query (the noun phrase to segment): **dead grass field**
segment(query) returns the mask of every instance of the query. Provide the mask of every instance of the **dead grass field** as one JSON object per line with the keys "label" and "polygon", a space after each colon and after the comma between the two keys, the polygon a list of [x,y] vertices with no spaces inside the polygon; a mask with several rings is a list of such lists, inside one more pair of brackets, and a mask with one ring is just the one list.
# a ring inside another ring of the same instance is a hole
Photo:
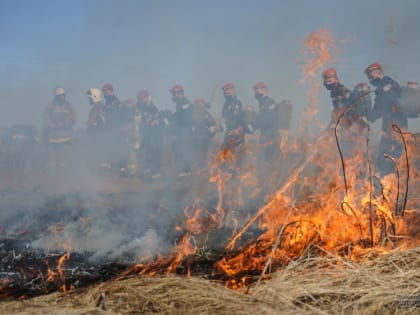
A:
{"label": "dead grass field", "polygon": [[356,262],[332,256],[302,258],[289,264],[283,270],[270,274],[271,279],[261,283],[256,287],[251,287],[247,294],[225,288],[224,286],[201,278],[188,278],[176,276],[142,277],[135,276],[121,281],[111,281],[90,287],[82,291],[70,293],[55,293],[19,301],[4,301],[0,303],[0,314],[172,314],[290,314],[420,314],[420,247],[403,251],[396,249],[386,254],[376,249],[367,253]]}

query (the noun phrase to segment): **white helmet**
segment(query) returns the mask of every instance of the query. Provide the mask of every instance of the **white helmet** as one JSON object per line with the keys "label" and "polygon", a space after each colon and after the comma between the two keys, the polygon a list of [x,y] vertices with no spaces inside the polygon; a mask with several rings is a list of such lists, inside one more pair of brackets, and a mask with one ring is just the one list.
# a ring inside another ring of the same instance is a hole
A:
{"label": "white helmet", "polygon": [[89,97],[94,103],[100,102],[104,100],[103,95],[101,90],[97,88],[90,88],[86,93]]}
{"label": "white helmet", "polygon": [[62,87],[56,87],[54,90],[54,95],[56,96],[65,94],[65,89]]}

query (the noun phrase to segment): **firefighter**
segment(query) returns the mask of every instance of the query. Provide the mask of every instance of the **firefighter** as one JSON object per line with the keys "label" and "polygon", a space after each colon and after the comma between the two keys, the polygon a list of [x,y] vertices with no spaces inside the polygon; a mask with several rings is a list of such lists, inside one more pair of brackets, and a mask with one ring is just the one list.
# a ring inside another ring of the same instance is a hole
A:
{"label": "firefighter", "polygon": [[[326,89],[330,91],[330,95],[332,102],[333,109],[331,119],[329,126],[331,128],[335,126],[346,107],[349,103],[351,94],[350,90],[340,82],[336,70],[333,68],[327,68],[322,73],[323,83]],[[346,119],[342,122],[348,126],[352,122]]]}
{"label": "firefighter", "polygon": [[101,90],[94,88],[90,88],[86,93],[89,99],[89,104],[92,106],[90,110],[87,122],[87,130],[88,134],[93,135],[101,134],[105,130],[107,123],[104,107],[105,107],[103,96]]}
{"label": "firefighter", "polygon": [[402,107],[401,98],[401,88],[399,84],[389,77],[384,75],[382,67],[379,63],[373,63],[366,68],[364,72],[372,85],[376,88],[375,93],[374,105],[369,120],[373,122],[382,117],[382,124],[381,128],[382,132],[379,147],[379,151],[377,163],[381,176],[384,176],[395,171],[392,162],[383,156],[386,154],[395,159],[399,158],[403,150],[403,146],[392,126],[395,124],[402,129],[406,129],[408,126],[407,116]]}
{"label": "firefighter", "polygon": [[258,103],[259,108],[256,123],[256,128],[260,130],[260,135],[259,142],[263,149],[263,160],[268,163],[270,163],[277,157],[279,157],[280,151],[280,136],[282,135],[280,123],[280,118],[282,113],[280,113],[281,107],[277,105],[275,101],[270,97],[268,95],[267,85],[263,82],[259,82],[254,85],[254,95]]}
{"label": "firefighter", "polygon": [[193,139],[194,159],[197,164],[201,168],[206,165],[208,154],[209,149],[211,141],[215,134],[221,130],[216,121],[207,109],[210,108],[210,103],[206,102],[205,99],[199,98],[194,101],[193,106],[192,121],[193,119]]}
{"label": "firefighter", "polygon": [[118,169],[120,172],[125,174],[128,168],[130,174],[131,173],[136,172],[136,166],[131,163],[130,158],[132,132],[134,117],[135,106],[128,101],[123,102],[115,95],[114,88],[109,82],[102,87],[105,104],[104,102],[104,112],[107,119],[106,129],[108,142],[112,144],[113,150],[109,150],[111,165],[114,169]]}
{"label": "firefighter", "polygon": [[45,109],[43,115],[43,123],[44,133],[48,147],[49,155],[49,160],[51,168],[61,167],[65,166],[68,153],[68,147],[73,139],[73,127],[76,122],[76,113],[74,107],[66,99],[66,93],[64,87],[56,87],[54,91],[54,99]]}
{"label": "firefighter", "polygon": [[359,91],[355,94],[354,94],[345,86],[341,83],[334,68],[328,68],[322,72],[323,82],[326,89],[330,91],[330,95],[332,102],[333,108],[331,120],[328,127],[328,130],[337,132],[339,148],[344,158],[352,158],[359,154],[362,154],[360,142],[364,139],[363,135],[367,130],[366,110],[361,107],[357,97],[361,95]]}
{"label": "firefighter", "polygon": [[142,137],[142,141],[138,155],[139,164],[143,167],[143,175],[155,179],[160,177],[163,137],[161,123],[158,109],[154,104],[150,92],[146,90],[140,90],[137,95],[136,111],[140,114],[142,120],[140,129]]}
{"label": "firefighter", "polygon": [[108,158],[106,148],[108,145],[106,141],[106,131],[108,122],[105,111],[105,104],[102,92],[99,88],[91,88],[86,92],[91,106],[87,122],[87,130],[89,143],[88,144],[89,151],[88,156],[91,166],[98,166],[99,169],[110,169],[111,165]]}
{"label": "firefighter", "polygon": [[123,111],[122,113],[123,104],[120,100],[115,94],[112,84],[108,83],[102,86],[102,91],[104,98],[104,111],[108,119],[107,129],[115,129],[121,127],[123,123]]}
{"label": "firefighter", "polygon": [[242,165],[244,157],[245,134],[253,132],[248,125],[246,113],[241,102],[237,97],[234,84],[232,83],[227,83],[222,87],[225,100],[222,110],[222,117],[225,127],[225,134],[224,138],[223,149],[231,151],[234,155],[236,160],[235,164],[239,167]]}
{"label": "firefighter", "polygon": [[172,95],[172,101],[175,103],[176,107],[173,117],[175,142],[175,160],[177,175],[178,177],[182,177],[191,175],[193,160],[193,125],[192,116],[193,106],[189,100],[184,96],[184,89],[182,85],[176,84],[169,90]]}

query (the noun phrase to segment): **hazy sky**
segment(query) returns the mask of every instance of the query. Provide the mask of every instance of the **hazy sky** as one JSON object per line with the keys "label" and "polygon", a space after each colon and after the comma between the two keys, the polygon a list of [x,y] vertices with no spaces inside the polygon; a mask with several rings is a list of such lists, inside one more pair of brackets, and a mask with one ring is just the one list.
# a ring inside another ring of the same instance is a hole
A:
{"label": "hazy sky", "polygon": [[[298,123],[302,109],[307,102],[305,95],[307,87],[301,83],[303,59],[300,54],[304,39],[311,33],[323,29],[331,31],[339,43],[338,58],[326,66],[337,67],[341,81],[350,88],[359,82],[366,81],[363,71],[366,66],[375,61],[382,62],[386,73],[396,78],[402,86],[408,81],[420,81],[420,1],[416,0],[254,0],[214,0],[210,1],[164,0],[135,1],[121,0],[0,0],[0,105],[2,110],[0,126],[4,127],[16,123],[31,123],[40,126],[42,110],[51,99],[53,88],[60,84],[67,89],[68,100],[75,105],[78,116],[78,127],[84,128],[89,108],[85,92],[92,87],[99,87],[108,82],[113,84],[120,99],[135,98],[138,89],[151,89],[157,106],[161,108],[175,108],[170,100],[169,88],[176,83],[184,84],[187,98],[204,97],[213,103],[212,112],[218,117],[222,100],[221,85],[232,80],[237,87],[238,97],[246,104],[256,104],[251,86],[258,81],[268,82],[270,94],[277,100],[288,98],[295,103],[294,124]],[[331,109],[327,91],[320,89],[320,119],[326,121]],[[418,119],[409,121],[413,131],[419,123]]]}

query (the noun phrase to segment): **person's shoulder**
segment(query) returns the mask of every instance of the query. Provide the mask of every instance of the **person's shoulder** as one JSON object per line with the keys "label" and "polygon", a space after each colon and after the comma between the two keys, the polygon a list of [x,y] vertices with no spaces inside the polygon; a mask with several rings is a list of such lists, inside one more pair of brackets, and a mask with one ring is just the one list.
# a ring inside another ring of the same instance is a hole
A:
{"label": "person's shoulder", "polygon": [[192,104],[187,98],[184,98],[180,99],[178,104],[182,106],[186,105],[190,104],[188,105],[192,105]]}
{"label": "person's shoulder", "polygon": [[275,100],[271,97],[270,96],[266,96],[265,99],[265,103],[268,105],[274,105],[276,104]]}
{"label": "person's shoulder", "polygon": [[396,82],[395,80],[388,76],[385,76],[382,78],[382,82],[386,83],[395,82]]}
{"label": "person's shoulder", "polygon": [[382,82],[381,88],[386,92],[393,90],[401,90],[401,88],[397,81],[396,81],[390,77],[386,76],[385,75],[381,81],[381,84]]}
{"label": "person's shoulder", "polygon": [[351,91],[348,87],[341,83],[339,83],[338,88],[341,92],[347,93],[348,92],[350,93]]}

